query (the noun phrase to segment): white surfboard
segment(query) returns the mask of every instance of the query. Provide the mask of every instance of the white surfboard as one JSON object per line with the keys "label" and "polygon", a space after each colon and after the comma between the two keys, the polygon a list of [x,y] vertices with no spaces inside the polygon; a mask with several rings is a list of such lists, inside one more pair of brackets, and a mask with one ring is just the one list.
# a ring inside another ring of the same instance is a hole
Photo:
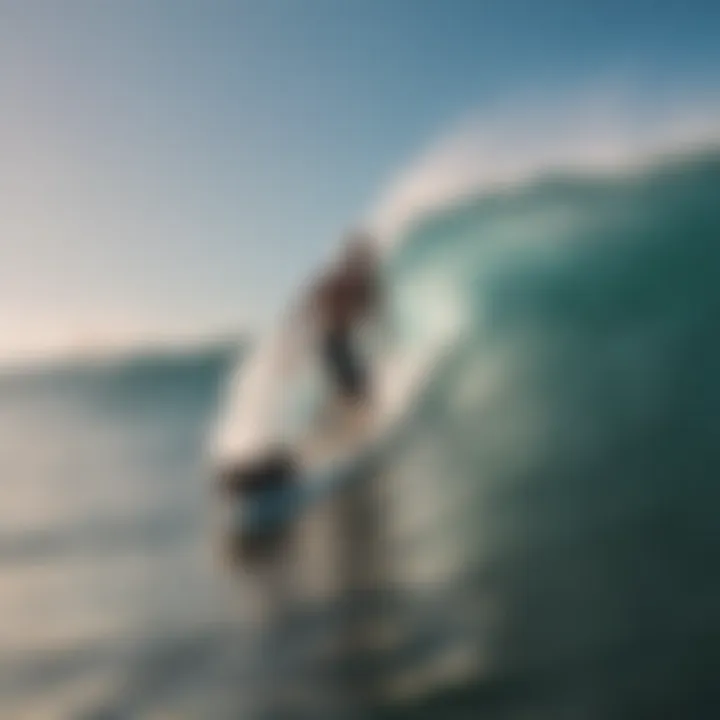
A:
{"label": "white surfboard", "polygon": [[252,464],[275,451],[289,451],[297,461],[297,483],[276,492],[263,492],[254,497],[236,501],[231,509],[231,524],[236,532],[268,532],[331,494],[333,490],[359,476],[368,463],[377,461],[397,443],[432,377],[445,360],[459,333],[459,327],[442,319],[426,325],[423,334],[412,342],[365,342],[363,355],[368,364],[372,396],[367,405],[351,410],[341,410],[330,383],[326,379],[317,341],[310,328],[292,316],[277,324],[238,371],[233,379],[214,443],[213,460],[217,474]]}
{"label": "white surfboard", "polygon": [[[366,468],[379,461],[398,444],[431,378],[446,357],[450,344],[447,338],[438,338],[436,343],[417,349],[378,357],[371,366],[374,388],[372,402],[354,409],[336,407],[331,392],[323,380],[312,375],[319,369],[306,357],[307,366],[287,375],[278,372],[273,378],[270,371],[276,352],[281,352],[282,338],[274,338],[261,348],[241,376],[219,437],[216,458],[217,468],[231,468],[249,464],[272,448],[291,448],[298,461],[298,480],[290,486],[274,492],[265,492],[253,498],[236,501],[231,509],[230,527],[234,532],[251,533],[271,532],[309,507],[331,496],[333,491],[356,478],[362,477]],[[321,417],[323,410],[330,413],[330,419]]]}

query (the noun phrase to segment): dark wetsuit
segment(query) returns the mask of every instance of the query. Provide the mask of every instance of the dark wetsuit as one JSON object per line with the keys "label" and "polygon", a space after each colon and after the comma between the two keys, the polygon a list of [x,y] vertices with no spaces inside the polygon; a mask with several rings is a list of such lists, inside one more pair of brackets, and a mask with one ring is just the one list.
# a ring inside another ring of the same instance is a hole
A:
{"label": "dark wetsuit", "polygon": [[350,398],[361,398],[366,394],[367,386],[365,371],[357,359],[353,350],[350,333],[347,328],[330,328],[325,334],[323,352],[328,370],[341,393]]}
{"label": "dark wetsuit", "polygon": [[329,279],[321,286],[318,300],[320,304],[319,310],[323,325],[322,353],[329,373],[341,394],[348,398],[357,399],[364,397],[368,390],[367,375],[352,346],[352,330],[371,308],[374,301],[375,289],[370,278],[364,274],[349,274]]}

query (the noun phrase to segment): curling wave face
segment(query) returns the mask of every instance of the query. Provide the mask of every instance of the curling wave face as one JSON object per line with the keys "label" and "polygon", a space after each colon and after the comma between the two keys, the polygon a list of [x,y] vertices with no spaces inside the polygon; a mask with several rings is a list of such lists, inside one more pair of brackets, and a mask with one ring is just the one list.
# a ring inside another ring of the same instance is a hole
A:
{"label": "curling wave face", "polygon": [[[436,400],[425,412],[413,440],[394,458],[383,479],[384,521],[392,527],[382,546],[394,583],[409,590],[397,621],[434,597],[445,609],[413,626],[406,620],[406,641],[431,633],[444,639],[413,662],[423,695],[447,685],[446,656],[456,658],[453,673],[476,691],[472,701],[485,717],[515,717],[507,708],[533,708],[532,717],[583,716],[699,716],[709,709],[713,680],[706,670],[719,654],[704,638],[719,630],[720,584],[710,569],[720,555],[716,524],[718,500],[720,386],[716,371],[720,361],[720,151],[714,147],[686,154],[660,155],[631,170],[556,173],[460,200],[405,226],[388,270],[400,326],[408,337],[420,335],[430,322],[462,322],[462,340],[453,372],[433,379]],[[399,694],[413,685],[405,667],[395,680]]]}

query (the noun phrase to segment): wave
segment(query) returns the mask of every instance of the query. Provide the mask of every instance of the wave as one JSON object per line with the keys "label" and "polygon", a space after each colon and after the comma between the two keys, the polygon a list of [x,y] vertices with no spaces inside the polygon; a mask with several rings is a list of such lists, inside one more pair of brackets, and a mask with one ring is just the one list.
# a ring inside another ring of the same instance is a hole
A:
{"label": "wave", "polygon": [[[363,655],[363,687],[382,688],[380,703],[422,712],[433,696],[450,716],[541,717],[599,715],[655,716],[673,707],[678,717],[706,715],[716,682],[706,671],[719,657],[702,639],[717,631],[720,583],[707,571],[718,551],[716,513],[720,464],[716,427],[720,403],[718,327],[720,323],[720,149],[709,132],[668,132],[624,144],[627,155],[606,151],[596,164],[571,150],[554,158],[549,151],[490,176],[459,151],[466,173],[427,174],[426,194],[390,194],[376,216],[389,252],[386,269],[391,344],[417,346],[435,338],[438,327],[455,326],[452,372],[431,373],[428,399],[412,422],[413,431],[376,474],[362,478],[334,508],[339,539],[300,556],[298,576],[311,577],[313,567],[332,567],[337,593],[294,608],[303,628],[311,611],[321,618],[316,640],[346,603],[362,605],[362,627],[394,628],[379,653]],[[310,639],[297,653],[332,688],[336,674],[313,654]],[[273,684],[290,694],[302,684],[298,674],[274,670]],[[278,629],[280,647],[288,638]]]}
{"label": "wave", "polygon": [[[481,689],[475,710],[483,710],[483,697],[512,683],[542,688],[542,694],[530,700],[537,716],[551,716],[561,699],[561,684],[580,666],[602,681],[603,694],[630,715],[675,704],[687,714],[704,714],[713,683],[683,651],[716,627],[720,584],[708,575],[706,561],[718,553],[715,511],[718,501],[716,420],[720,407],[718,327],[720,323],[720,148],[712,141],[649,148],[641,164],[606,163],[601,172],[539,162],[537,174],[498,187],[472,185],[412,212],[397,234],[387,273],[397,342],[414,341],[435,323],[460,322],[464,330],[453,372],[433,379],[435,401],[417,421],[415,434],[383,470],[382,482],[383,522],[389,530],[358,541],[367,552],[383,558],[390,583],[428,598],[455,587],[446,602],[455,620],[442,630],[452,654],[467,658],[462,682]],[[580,716],[597,708],[597,695],[578,692],[571,714]],[[416,692],[427,696],[455,680],[422,683]],[[425,678],[444,660],[440,655],[422,660]],[[422,637],[426,626],[407,627],[408,636]],[[631,699],[621,693],[628,682],[638,689]],[[397,622],[409,613],[407,607],[397,610]],[[662,637],[662,662],[656,655]],[[390,686],[402,678],[385,677]]]}

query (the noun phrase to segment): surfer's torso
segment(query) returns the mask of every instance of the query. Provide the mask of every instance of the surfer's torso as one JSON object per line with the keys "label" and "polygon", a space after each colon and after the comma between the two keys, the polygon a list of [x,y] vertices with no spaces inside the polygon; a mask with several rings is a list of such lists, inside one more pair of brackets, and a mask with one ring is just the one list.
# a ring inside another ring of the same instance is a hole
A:
{"label": "surfer's torso", "polygon": [[367,274],[349,272],[327,278],[320,284],[315,298],[317,315],[321,327],[327,332],[348,331],[370,311],[374,303],[374,284]]}
{"label": "surfer's torso", "polygon": [[328,371],[343,395],[355,398],[363,397],[367,392],[366,372],[353,350],[352,337],[356,328],[370,312],[374,304],[375,294],[372,279],[369,273],[348,271],[328,277],[320,284],[316,297],[316,313],[320,328],[322,340],[321,352],[326,362]]}

